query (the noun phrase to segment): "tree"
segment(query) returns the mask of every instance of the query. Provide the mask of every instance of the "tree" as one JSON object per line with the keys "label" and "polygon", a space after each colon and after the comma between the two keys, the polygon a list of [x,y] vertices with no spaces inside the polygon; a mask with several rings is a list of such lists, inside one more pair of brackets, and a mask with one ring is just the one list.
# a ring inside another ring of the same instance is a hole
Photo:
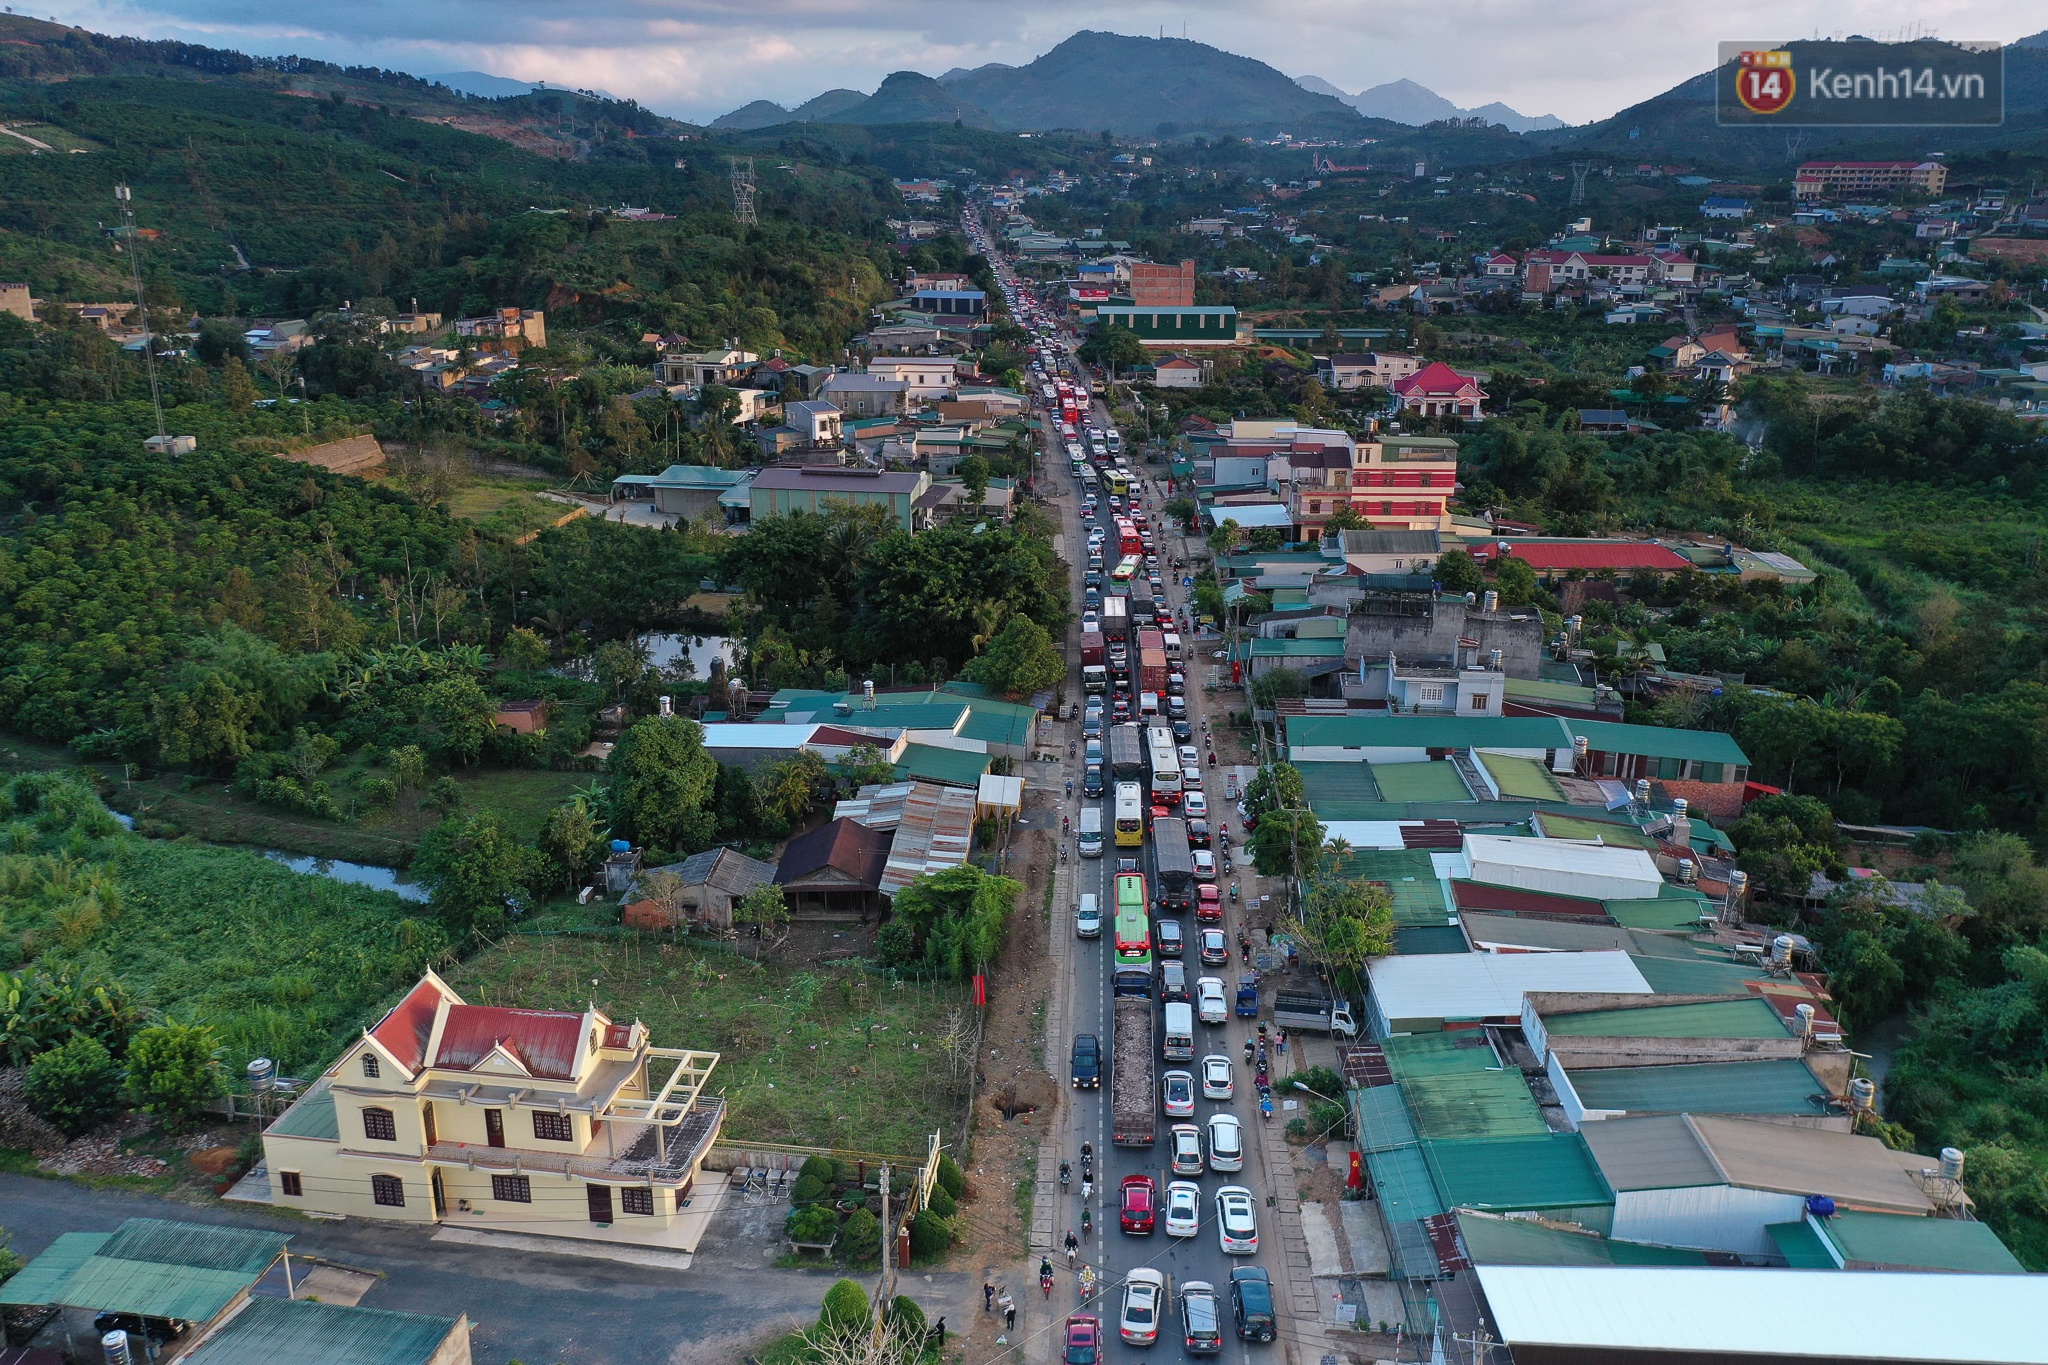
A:
{"label": "tree", "polygon": [[787,758],[776,762],[763,771],[755,783],[763,810],[789,826],[795,826],[805,817],[830,785],[830,770],[822,756],[815,750],[803,748]]}
{"label": "tree", "polygon": [[713,819],[707,807],[717,776],[718,761],[703,749],[703,728],[687,718],[671,716],[645,718],[626,730],[607,761],[610,799],[615,834],[648,846],[678,851],[694,851],[708,841]]}
{"label": "tree", "polygon": [[968,665],[965,675],[997,692],[1012,696],[1029,694],[1055,686],[1066,673],[1065,658],[1044,626],[1026,616],[1013,616],[987,645],[985,651]]}
{"label": "tree", "polygon": [[538,847],[550,870],[550,879],[564,889],[573,887],[597,860],[605,835],[588,800],[579,795],[555,807],[549,814],[539,835]]}
{"label": "tree", "polygon": [[896,896],[880,950],[890,965],[923,966],[951,980],[964,980],[995,958],[1003,943],[1022,885],[1006,877],[991,875],[972,863],[919,877]]}
{"label": "tree", "polygon": [[824,1295],[817,1326],[830,1335],[849,1335],[862,1332],[870,1326],[870,1302],[861,1284],[849,1279],[840,1279]]}
{"label": "tree", "polygon": [[473,765],[480,757],[485,746],[495,734],[497,706],[474,679],[466,677],[446,678],[431,687],[427,695],[426,717],[439,731],[441,751],[466,766]]}
{"label": "tree", "polygon": [[1145,363],[1147,354],[1144,344],[1135,332],[1127,327],[1112,324],[1101,329],[1076,349],[1079,358],[1091,364],[1126,369]]}
{"label": "tree", "polygon": [[1304,698],[1308,693],[1308,678],[1299,669],[1275,668],[1262,673],[1253,684],[1252,693],[1254,704],[1261,710],[1271,710],[1280,698]]}
{"label": "tree", "polygon": [[31,1111],[70,1138],[76,1138],[97,1127],[121,1108],[122,1069],[97,1039],[83,1034],[34,1058],[23,1081],[23,1095]]}
{"label": "tree", "polygon": [[251,407],[261,396],[242,359],[230,356],[223,366],[221,381],[221,395],[223,403],[232,409],[242,410]]}
{"label": "tree", "polygon": [[789,922],[790,917],[783,889],[773,882],[763,882],[750,889],[733,905],[732,916],[735,925],[747,925],[758,942],[773,935]]}
{"label": "tree", "polygon": [[888,783],[894,780],[895,767],[875,745],[865,743],[852,747],[838,765],[839,775],[855,787]]}
{"label": "tree", "polygon": [[1255,865],[1262,875],[1275,876],[1299,872],[1316,866],[1322,847],[1323,827],[1313,814],[1305,810],[1277,810],[1261,817],[1248,845]]}
{"label": "tree", "polygon": [[1359,530],[1370,529],[1371,524],[1347,502],[1339,505],[1327,516],[1322,526],[1322,534],[1327,537],[1337,534],[1345,530]]}
{"label": "tree", "polygon": [[451,815],[421,838],[410,872],[431,893],[434,908],[458,931],[492,931],[502,924],[514,899],[524,895],[542,874],[542,855],[514,840],[494,811]]}
{"label": "tree", "polygon": [[967,505],[971,508],[979,508],[986,494],[991,476],[991,470],[988,460],[979,454],[972,454],[960,460],[955,471],[962,482]]}
{"label": "tree", "polygon": [[878,1262],[881,1253],[882,1233],[880,1221],[874,1213],[863,1207],[854,1211],[839,1228],[836,1250],[849,1266],[867,1266]]}
{"label": "tree", "polygon": [[128,1060],[128,1089],[138,1108],[176,1126],[194,1119],[223,1088],[217,1064],[217,1041],[211,1028],[203,1024],[168,1023],[140,1031],[130,1045]]}
{"label": "tree", "polygon": [[1212,554],[1219,556],[1229,553],[1237,546],[1240,529],[1239,523],[1233,518],[1225,518],[1207,538]]}
{"label": "tree", "polygon": [[1315,959],[1338,969],[1358,969],[1370,958],[1390,954],[1393,944],[1393,908],[1391,894],[1385,887],[1366,880],[1329,877],[1318,879],[1306,892],[1299,913],[1289,920],[1288,928],[1302,939]]}
{"label": "tree", "polygon": [[1305,789],[1301,773],[1292,765],[1284,762],[1267,765],[1259,770],[1246,786],[1245,805],[1247,813],[1255,820],[1261,820],[1270,812],[1301,808],[1305,801]]}
{"label": "tree", "polygon": [[1433,574],[1445,593],[1453,594],[1476,593],[1484,589],[1484,575],[1469,553],[1463,550],[1451,550],[1440,554]]}
{"label": "tree", "polygon": [[502,646],[503,656],[512,667],[523,672],[534,672],[544,666],[550,658],[551,651],[547,643],[537,632],[525,627],[518,627],[506,632]]}
{"label": "tree", "polygon": [[1494,586],[1500,592],[1502,603],[1512,606],[1524,606],[1530,603],[1537,588],[1537,580],[1534,568],[1525,560],[1511,555],[1502,557],[1496,565],[1494,572]]}

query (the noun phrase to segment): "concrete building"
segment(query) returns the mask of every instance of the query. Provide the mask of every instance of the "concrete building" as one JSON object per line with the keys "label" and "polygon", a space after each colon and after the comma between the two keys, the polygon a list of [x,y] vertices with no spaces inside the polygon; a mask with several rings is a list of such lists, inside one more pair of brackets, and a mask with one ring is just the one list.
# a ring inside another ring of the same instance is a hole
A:
{"label": "concrete building", "polygon": [[[869,360],[866,373],[872,378],[905,383],[908,398],[912,400],[934,400],[950,396],[958,386],[957,373],[953,358],[945,356],[877,356]],[[826,399],[836,402],[836,396],[828,382]]]}
{"label": "concrete building", "polygon": [[616,1023],[601,1012],[471,1006],[430,971],[397,1006],[370,1028],[263,1134],[274,1204],[299,1211],[418,1223],[460,1222],[461,1227],[693,1252],[715,1201],[685,1205],[723,1121],[724,1101],[704,1093],[719,1054],[653,1046],[644,1025]]}
{"label": "concrete building", "polygon": [[1231,306],[1183,307],[1105,305],[1096,309],[1097,326],[1115,325],[1133,331],[1146,346],[1175,348],[1227,346],[1237,342],[1237,310]]}
{"label": "concrete building", "polygon": [[1190,308],[1194,306],[1196,263],[1192,260],[1182,260],[1176,266],[1134,261],[1127,263],[1129,296],[1133,306],[1143,309],[1170,308]]}
{"label": "concrete building", "polygon": [[0,312],[9,313],[29,322],[38,321],[37,310],[42,301],[31,297],[30,287],[27,283],[9,282],[0,282]]}
{"label": "concrete building", "polygon": [[917,291],[910,297],[909,306],[912,311],[946,316],[967,317],[980,317],[986,310],[986,293],[978,289],[947,289],[925,288]]}
{"label": "concrete building", "polygon": [[546,347],[547,341],[544,311],[503,308],[477,317],[458,319],[454,325],[455,335],[468,339],[472,350],[516,353],[529,347]]}
{"label": "concrete building", "polygon": [[1823,198],[1852,198],[1896,195],[1902,191],[1932,197],[1940,195],[1946,184],[1947,167],[1938,161],[1858,161],[1820,160],[1800,164],[1792,182],[1795,201]]}
{"label": "concrete building", "polygon": [[757,354],[734,348],[721,348],[702,352],[665,354],[655,365],[661,383],[696,388],[712,384],[733,387],[750,375],[761,359]]}
{"label": "concrete building", "polygon": [[825,380],[819,391],[820,398],[836,407],[846,418],[869,418],[901,415],[907,411],[910,385],[903,380],[876,374],[839,372]]}
{"label": "concrete building", "polygon": [[1498,671],[1510,678],[1537,678],[1543,657],[1544,635],[1540,611],[1507,609],[1488,612],[1460,597],[1422,598],[1410,594],[1390,595],[1382,602],[1369,593],[1348,616],[1344,655],[1362,667],[1383,663],[1389,655],[1408,660],[1491,666],[1494,651],[1501,653]]}
{"label": "concrete building", "polygon": [[883,507],[900,528],[916,532],[929,523],[928,515],[918,510],[918,504],[931,489],[931,476],[925,471],[903,472],[850,469],[831,466],[772,467],[759,470],[749,486],[750,521],[800,511],[818,512],[833,504]]}
{"label": "concrete building", "polygon": [[1425,417],[1441,417],[1452,416],[1475,421],[1483,417],[1482,407],[1487,395],[1476,380],[1440,362],[1434,362],[1414,373],[1396,380],[1391,384],[1397,409]]}
{"label": "concrete building", "polygon": [[1357,354],[1337,354],[1316,357],[1318,377],[1327,389],[1334,391],[1351,391],[1366,388],[1391,388],[1395,382],[1419,372],[1423,363],[1420,357],[1400,353],[1373,352]]}
{"label": "concrete building", "polygon": [[737,490],[743,491],[755,472],[748,470],[729,470],[699,465],[673,465],[658,474],[623,475],[613,481],[610,497],[614,503],[629,501],[644,502],[657,512],[685,517],[694,525],[724,526],[730,523],[723,500]]}

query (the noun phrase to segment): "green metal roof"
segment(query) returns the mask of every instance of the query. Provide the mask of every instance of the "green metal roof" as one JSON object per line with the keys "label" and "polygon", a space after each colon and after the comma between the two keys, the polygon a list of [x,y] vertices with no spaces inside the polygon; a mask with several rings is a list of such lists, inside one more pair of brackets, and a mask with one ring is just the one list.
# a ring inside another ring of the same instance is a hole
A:
{"label": "green metal roof", "polygon": [[57,1304],[80,1309],[202,1321],[210,1320],[250,1287],[285,1250],[290,1238],[281,1233],[246,1228],[135,1218],[93,1245],[90,1234],[66,1234],[0,1290],[0,1304]]}
{"label": "green metal roof", "polygon": [[970,703],[969,715],[958,731],[960,737],[995,744],[1022,746],[1030,743],[1035,714],[1030,707],[983,699],[976,699]]}
{"label": "green metal roof", "polygon": [[1694,961],[1687,961],[1632,954],[1631,959],[1655,994],[1747,994],[1745,983],[1758,975],[1755,969],[1705,958]]}
{"label": "green metal roof", "polygon": [[1311,657],[1315,658],[1342,657],[1344,653],[1344,638],[1338,637],[1304,639],[1293,637],[1271,638],[1260,637],[1249,641],[1249,657],[1257,658],[1278,657]]}
{"label": "green metal roof", "polygon": [[317,1087],[292,1105],[267,1131],[279,1135],[331,1141],[338,1141],[338,1122],[333,1094],[323,1078]]}
{"label": "green metal roof", "polygon": [[1569,1073],[1571,1083],[1587,1109],[1619,1110],[1628,1113],[1759,1114],[1824,1115],[1823,1085],[1799,1059],[1786,1058],[1711,1063],[1574,1070]]}
{"label": "green metal roof", "polygon": [[1562,720],[1546,717],[1359,716],[1355,717],[1295,716],[1286,718],[1286,735],[1289,746],[1372,748],[1495,748],[1541,750],[1570,750],[1571,732]]}
{"label": "green metal roof", "polygon": [[1382,802],[1382,793],[1373,777],[1371,766],[1361,761],[1342,762],[1316,761],[1296,765],[1302,776],[1305,800],[1323,822],[1363,818],[1352,812],[1362,804]]}
{"label": "green metal roof", "polygon": [[1572,735],[1586,738],[1592,751],[1747,766],[1750,760],[1731,736],[1722,733],[1574,719],[1568,722]]}
{"label": "green metal roof", "polygon": [[1550,1131],[1519,1069],[1507,1069],[1435,1076],[1405,1087],[1417,1130],[1425,1140],[1464,1139],[1490,1139],[1544,1135]]}
{"label": "green metal roof", "polygon": [[1791,1269],[1832,1270],[1840,1268],[1825,1239],[1803,1218],[1797,1221],[1765,1225],[1765,1229],[1781,1255],[1785,1256]]}
{"label": "green metal roof", "polygon": [[1577,684],[1509,677],[1504,681],[1503,696],[1514,699],[1591,705],[1595,697],[1594,689]]}
{"label": "green metal roof", "polygon": [[1707,1257],[1701,1251],[1610,1240],[1599,1236],[1550,1227],[1526,1220],[1462,1215],[1458,1221],[1460,1237],[1474,1265],[1613,1266],[1705,1266]]}
{"label": "green metal roof", "polygon": [[1398,1084],[1352,1089],[1350,1095],[1360,1151],[1371,1153],[1417,1145],[1419,1138],[1406,1105],[1404,1088]]}
{"label": "green metal roof", "polygon": [[1453,763],[1446,761],[1422,761],[1418,762],[1372,765],[1373,777],[1385,800],[1393,803],[1431,801],[1463,801],[1472,799],[1474,795],[1467,787]]}
{"label": "green metal roof", "polygon": [[0,1304],[36,1306],[57,1302],[65,1283],[115,1234],[100,1232],[59,1233],[52,1244],[0,1288]]}
{"label": "green metal roof", "polygon": [[1404,1083],[1425,1078],[1485,1071],[1498,1065],[1498,1059],[1482,1030],[1469,1029],[1442,1033],[1396,1036],[1383,1040],[1383,1053],[1396,1080]]}
{"label": "green metal roof", "polygon": [[1367,1165],[1382,1205],[1382,1217],[1391,1225],[1404,1221],[1431,1217],[1446,1211],[1438,1193],[1422,1148],[1411,1145],[1367,1154]]}
{"label": "green metal roof", "polygon": [[[1620,820],[1605,820],[1565,811],[1544,810],[1539,819],[1545,834],[1553,838],[1590,841],[1597,840],[1608,846],[1651,850],[1661,842],[1631,823]],[[1552,799],[1563,799],[1561,786],[1558,797]]]}
{"label": "green metal roof", "polygon": [[184,1358],[191,1365],[427,1365],[457,1325],[457,1320],[403,1312],[326,1304],[317,1301],[256,1297],[195,1352]]}
{"label": "green metal roof", "polygon": [[1789,1036],[1776,1010],[1760,997],[1746,996],[1722,1001],[1665,1005],[1631,1009],[1606,1009],[1542,1017],[1544,1032],[1554,1037],[1577,1036],[1671,1038],[1782,1039]]}
{"label": "green metal roof", "polygon": [[1478,757],[1504,796],[1523,799],[1564,801],[1567,797],[1555,776],[1540,762],[1532,758],[1481,751]]}
{"label": "green metal roof", "polygon": [[234,1272],[258,1277],[283,1252],[289,1239],[285,1234],[256,1229],[142,1218],[127,1220],[98,1254],[104,1258]]}
{"label": "green metal roof", "polygon": [[962,787],[975,787],[990,767],[991,758],[988,753],[912,743],[905,746],[902,758],[893,766],[896,780],[917,778]]}
{"label": "green metal roof", "polygon": [[1451,917],[1430,857],[1426,850],[1354,850],[1341,862],[1340,873],[1345,877],[1385,883],[1392,894],[1395,926],[1418,925],[1445,926]]}
{"label": "green metal roof", "polygon": [[1394,936],[1394,955],[1441,955],[1469,952],[1470,948],[1460,928],[1446,925],[1412,925],[1395,927]]}
{"label": "green metal roof", "polygon": [[1575,1133],[1494,1139],[1424,1142],[1423,1149],[1438,1192],[1446,1205],[1508,1210],[1560,1209],[1612,1205],[1614,1199],[1582,1137]]}
{"label": "green metal roof", "polygon": [[1698,919],[1706,905],[1704,900],[1660,898],[1610,900],[1602,903],[1608,915],[1627,928],[1660,931],[1693,930],[1699,928]]}
{"label": "green metal roof", "polygon": [[1842,1210],[1822,1223],[1823,1234],[1852,1264],[1977,1273],[2025,1273],[2025,1268],[1984,1222],[1907,1215]]}

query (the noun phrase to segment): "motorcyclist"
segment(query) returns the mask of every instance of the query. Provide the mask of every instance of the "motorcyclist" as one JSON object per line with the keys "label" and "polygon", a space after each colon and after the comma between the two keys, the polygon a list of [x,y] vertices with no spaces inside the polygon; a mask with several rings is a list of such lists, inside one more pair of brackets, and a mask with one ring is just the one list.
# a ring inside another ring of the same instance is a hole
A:
{"label": "motorcyclist", "polygon": [[1078,1240],[1073,1230],[1069,1229],[1064,1240],[1064,1248],[1071,1264],[1078,1249]]}
{"label": "motorcyclist", "polygon": [[1060,1175],[1063,1186],[1069,1185],[1071,1180],[1071,1167],[1069,1162],[1062,1161],[1060,1169]]}

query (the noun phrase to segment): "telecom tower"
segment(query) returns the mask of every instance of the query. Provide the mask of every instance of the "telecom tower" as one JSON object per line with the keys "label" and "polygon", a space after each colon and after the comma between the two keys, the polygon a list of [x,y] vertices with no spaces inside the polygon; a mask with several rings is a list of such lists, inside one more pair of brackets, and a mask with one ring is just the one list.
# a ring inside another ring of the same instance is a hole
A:
{"label": "telecom tower", "polygon": [[756,224],[758,220],[755,204],[756,187],[752,158],[731,158],[731,181],[736,222],[743,226]]}
{"label": "telecom tower", "polygon": [[169,453],[169,439],[165,429],[155,354],[158,341],[151,329],[147,312],[141,265],[141,240],[134,216],[130,188],[126,185],[116,185],[115,196],[124,216],[138,319],[145,332],[144,352],[154,411],[158,447],[165,453]]}
{"label": "telecom tower", "polygon": [[1570,201],[1570,206],[1579,206],[1584,204],[1586,195],[1586,180],[1593,167],[1592,162],[1573,162],[1570,167],[1573,185]]}

